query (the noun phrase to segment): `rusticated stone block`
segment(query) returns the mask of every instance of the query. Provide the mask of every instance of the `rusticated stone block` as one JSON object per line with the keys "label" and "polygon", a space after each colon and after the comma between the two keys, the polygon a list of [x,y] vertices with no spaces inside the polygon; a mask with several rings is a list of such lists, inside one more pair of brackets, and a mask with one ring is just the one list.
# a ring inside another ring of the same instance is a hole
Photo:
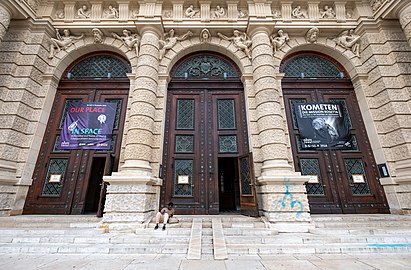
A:
{"label": "rusticated stone block", "polygon": [[255,100],[257,104],[261,104],[265,102],[279,102],[280,99],[279,90],[272,88],[275,85],[271,85],[271,87],[269,86],[266,87],[268,88],[261,88],[261,90],[257,91],[255,96]]}
{"label": "rusticated stone block", "polygon": [[153,119],[154,119],[155,112],[155,108],[154,104],[151,104],[139,101],[134,101],[136,102],[131,103],[130,108],[130,112],[129,114],[130,116],[135,115],[144,115]]}
{"label": "rusticated stone block", "polygon": [[256,112],[258,116],[258,118],[260,118],[267,115],[281,115],[281,105],[277,102],[264,102],[266,103],[258,104],[256,108]]}
{"label": "rusticated stone block", "polygon": [[259,134],[262,147],[267,144],[283,144],[286,142],[284,141],[285,135],[284,130],[271,128],[263,131]]}
{"label": "rusticated stone block", "polygon": [[[152,148],[151,147],[147,145],[137,144],[132,143],[134,139],[130,139],[128,133],[127,137],[127,141],[125,149],[124,156],[125,160],[140,160],[151,161]],[[131,143],[128,142],[131,141]]]}

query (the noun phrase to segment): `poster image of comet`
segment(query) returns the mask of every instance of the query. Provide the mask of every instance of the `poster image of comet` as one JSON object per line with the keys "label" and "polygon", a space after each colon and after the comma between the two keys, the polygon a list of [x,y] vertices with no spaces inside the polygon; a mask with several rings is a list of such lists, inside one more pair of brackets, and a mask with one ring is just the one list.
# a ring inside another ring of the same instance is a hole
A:
{"label": "poster image of comet", "polygon": [[347,150],[353,148],[349,126],[349,120],[345,119],[343,111],[340,104],[332,103],[296,103],[294,108],[300,134],[301,144],[303,149],[315,149],[319,150],[324,149],[336,149]]}
{"label": "poster image of comet", "polygon": [[117,103],[103,102],[69,102],[68,105],[65,118],[62,129],[58,149],[94,149],[105,150],[110,149],[111,145],[112,133],[117,107]]}

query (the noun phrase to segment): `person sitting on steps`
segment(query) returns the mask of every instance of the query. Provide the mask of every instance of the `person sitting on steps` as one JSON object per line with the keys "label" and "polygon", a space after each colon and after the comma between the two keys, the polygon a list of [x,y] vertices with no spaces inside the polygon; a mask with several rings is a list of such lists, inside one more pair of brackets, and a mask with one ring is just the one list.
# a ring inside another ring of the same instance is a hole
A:
{"label": "person sitting on steps", "polygon": [[174,214],[174,204],[171,202],[169,202],[167,206],[167,207],[162,208],[161,211],[156,214],[156,224],[154,228],[154,230],[157,230],[159,227],[159,223],[163,223],[162,231],[166,229],[166,225],[170,217],[172,217]]}

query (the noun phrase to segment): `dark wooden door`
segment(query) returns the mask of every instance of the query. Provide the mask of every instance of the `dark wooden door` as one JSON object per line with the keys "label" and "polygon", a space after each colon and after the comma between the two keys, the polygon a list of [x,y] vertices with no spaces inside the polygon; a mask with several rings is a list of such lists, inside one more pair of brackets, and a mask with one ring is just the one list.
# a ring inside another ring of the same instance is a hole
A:
{"label": "dark wooden door", "polygon": [[187,83],[179,82],[170,84],[168,92],[163,161],[164,181],[162,189],[161,203],[165,205],[169,201],[175,202],[178,213],[185,214],[218,214],[220,210],[219,189],[219,167],[225,158],[236,158],[248,152],[248,138],[247,134],[244,96],[241,83],[207,82],[193,82]]}
{"label": "dark wooden door", "polygon": [[255,185],[255,180],[253,166],[253,162],[252,153],[251,153],[238,157],[238,164],[240,191],[240,202],[241,214],[256,217],[258,216],[258,211],[256,194]]}
{"label": "dark wooden door", "polygon": [[[96,173],[92,168],[101,171],[101,166],[93,166],[93,159],[105,159],[109,153],[113,158],[113,169],[117,170],[121,145],[121,141],[124,124],[129,88],[129,82],[125,80],[119,81],[109,80],[105,81],[84,81],[80,82],[62,81],[58,88],[40,150],[33,176],[33,182],[29,189],[24,210],[26,214],[83,214],[90,181]],[[113,102],[117,104],[117,109],[113,132],[112,150],[58,150],[57,145],[63,124],[67,106],[70,101],[97,102]],[[60,182],[50,182],[50,175],[61,175]],[[90,195],[96,192],[89,192]]]}
{"label": "dark wooden door", "polygon": [[[306,184],[311,213],[389,213],[388,206],[383,189],[379,181],[378,171],[355,94],[351,81],[346,79],[334,80],[315,80],[315,82],[308,80],[283,80],[283,91],[290,136],[296,170],[305,175],[316,175],[320,183]],[[348,117],[354,146],[353,150],[322,150],[302,149],[299,140],[299,131],[293,108],[294,104],[302,102],[331,102],[340,104],[344,111],[345,117]],[[353,181],[353,176],[363,176],[364,183],[357,183]]]}

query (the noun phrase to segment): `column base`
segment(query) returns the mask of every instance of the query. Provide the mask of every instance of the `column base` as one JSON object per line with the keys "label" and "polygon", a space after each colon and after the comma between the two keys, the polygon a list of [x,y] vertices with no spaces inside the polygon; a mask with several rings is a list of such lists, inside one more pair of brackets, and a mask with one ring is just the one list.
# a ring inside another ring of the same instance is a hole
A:
{"label": "column base", "polygon": [[110,231],[134,232],[136,228],[140,228],[144,227],[146,222],[152,218],[158,209],[158,201],[162,180],[156,177],[144,175],[138,173],[124,172],[123,171],[109,176],[104,176],[104,181],[110,183],[107,187],[107,192],[103,218],[100,225]]}
{"label": "column base", "polygon": [[274,175],[270,176],[264,175],[258,178],[257,182],[260,201],[259,202],[261,213],[267,218],[270,223],[270,226],[281,232],[307,232],[311,226],[311,217],[309,211],[308,199],[304,183],[310,178],[294,172],[286,175]]}

